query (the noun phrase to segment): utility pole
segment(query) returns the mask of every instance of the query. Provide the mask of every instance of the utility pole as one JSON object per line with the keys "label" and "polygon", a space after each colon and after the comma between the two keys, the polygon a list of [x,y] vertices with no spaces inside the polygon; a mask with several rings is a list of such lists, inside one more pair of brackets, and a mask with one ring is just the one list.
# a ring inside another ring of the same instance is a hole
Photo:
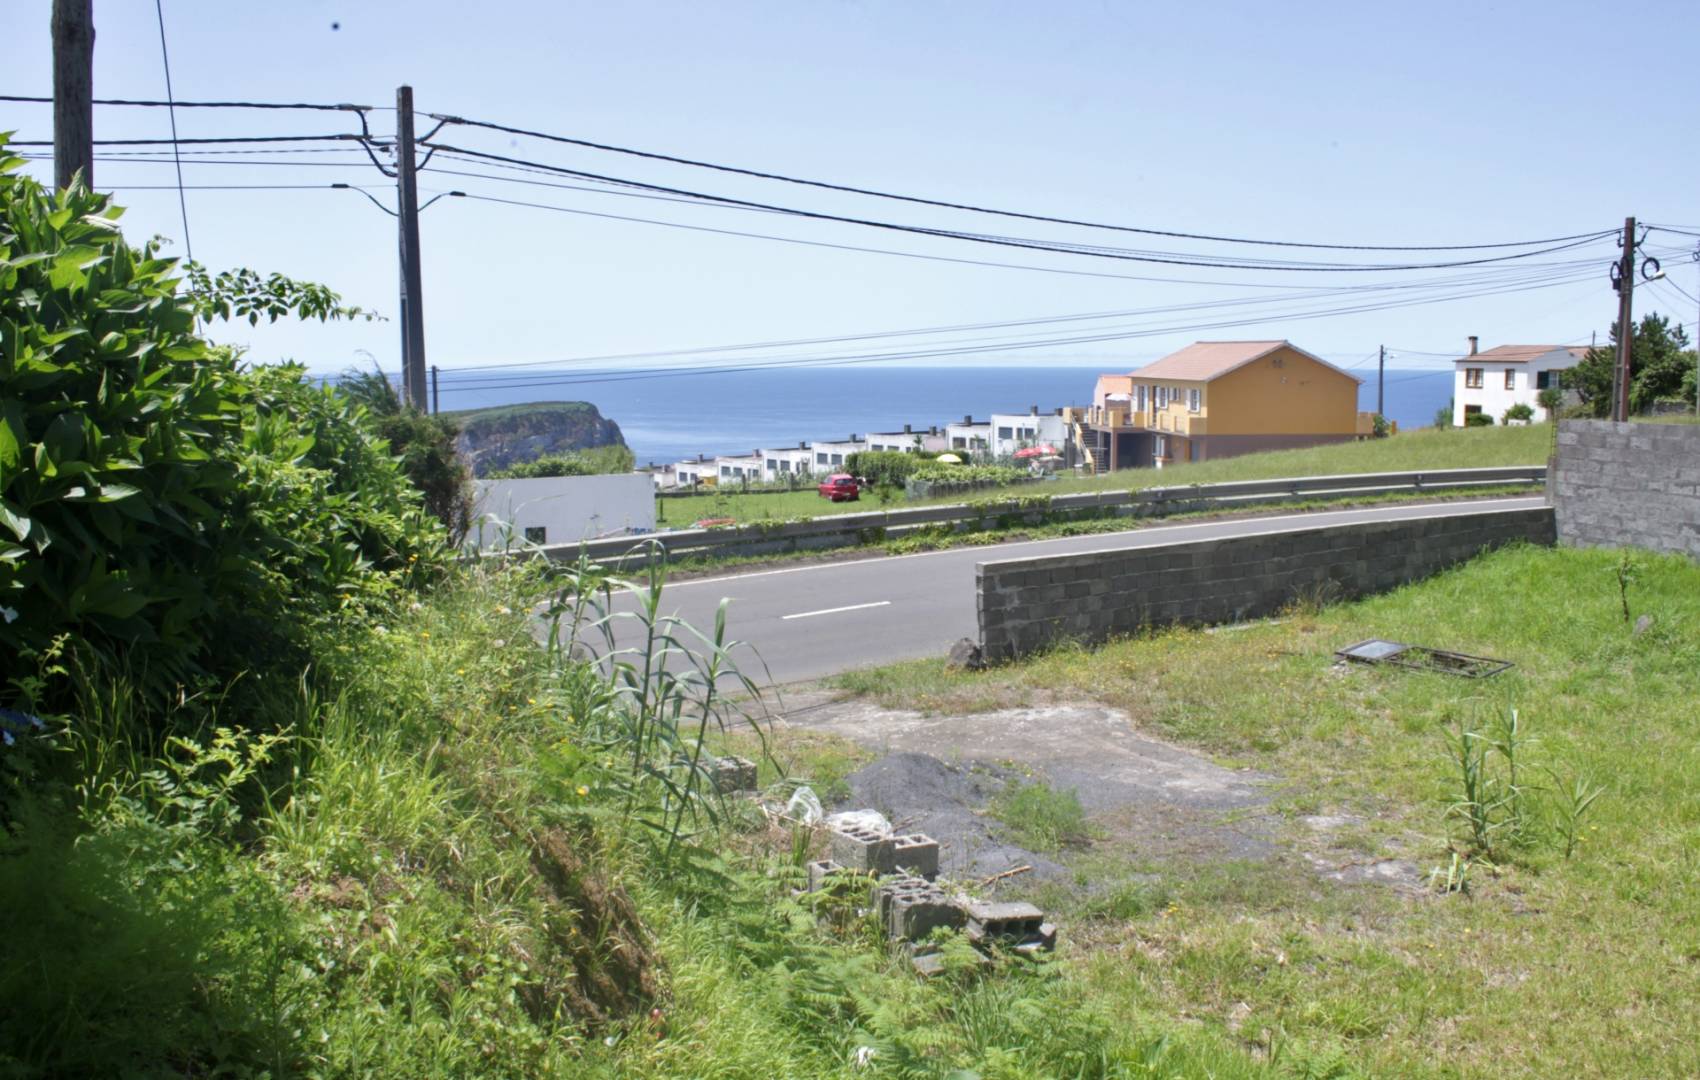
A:
{"label": "utility pole", "polygon": [[440,413],[439,396],[439,369],[437,365],[430,365],[431,411],[433,415]]}
{"label": "utility pole", "polygon": [[1613,419],[1620,422],[1628,420],[1632,348],[1634,336],[1632,296],[1635,268],[1635,217],[1626,218],[1621,244],[1622,252],[1615,277],[1619,295],[1618,336],[1618,355],[1614,376]]}
{"label": "utility pole", "polygon": [[1385,346],[1381,345],[1379,350],[1378,373],[1377,415],[1385,419],[1384,398],[1385,376]]}
{"label": "utility pole", "polygon": [[92,17],[92,0],[54,0],[50,20],[53,53],[55,186],[59,189],[68,187],[77,173],[81,171],[83,183],[93,189],[92,62],[95,34]]}
{"label": "utility pole", "polygon": [[404,395],[409,404],[423,412],[426,405],[425,373],[426,369],[422,301],[413,103],[411,86],[402,86],[397,89],[397,162],[399,245],[401,286],[400,301]]}

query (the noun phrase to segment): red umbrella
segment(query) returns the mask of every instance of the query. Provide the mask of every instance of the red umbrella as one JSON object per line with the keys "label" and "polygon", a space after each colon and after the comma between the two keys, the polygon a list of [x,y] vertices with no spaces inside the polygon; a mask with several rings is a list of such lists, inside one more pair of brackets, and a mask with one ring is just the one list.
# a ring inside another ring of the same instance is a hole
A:
{"label": "red umbrella", "polygon": [[1023,448],[1014,452],[1013,457],[1018,459],[1047,456],[1053,456],[1057,454],[1056,448],[1047,444]]}

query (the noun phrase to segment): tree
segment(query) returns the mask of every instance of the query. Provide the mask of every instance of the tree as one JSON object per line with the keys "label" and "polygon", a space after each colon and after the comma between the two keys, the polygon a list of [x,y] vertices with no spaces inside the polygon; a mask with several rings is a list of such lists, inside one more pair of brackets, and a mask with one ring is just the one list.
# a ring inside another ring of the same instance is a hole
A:
{"label": "tree", "polygon": [[452,545],[458,546],[470,527],[473,505],[469,473],[456,452],[457,425],[440,415],[428,415],[403,402],[388,379],[379,371],[349,371],[340,384],[340,392],[367,410],[379,434],[388,442],[391,452],[399,458],[402,471],[424,497],[425,509],[444,524]]}
{"label": "tree", "polygon": [[[1658,400],[1680,398],[1693,401],[1693,354],[1685,352],[1690,342],[1683,328],[1659,313],[1648,313],[1635,329],[1631,352],[1629,408],[1632,413],[1641,412]],[[1617,356],[1618,326],[1614,323],[1611,329],[1609,345],[1591,348],[1579,365],[1565,375],[1565,384],[1577,391],[1588,411],[1596,417],[1608,416],[1611,410],[1613,377]]]}

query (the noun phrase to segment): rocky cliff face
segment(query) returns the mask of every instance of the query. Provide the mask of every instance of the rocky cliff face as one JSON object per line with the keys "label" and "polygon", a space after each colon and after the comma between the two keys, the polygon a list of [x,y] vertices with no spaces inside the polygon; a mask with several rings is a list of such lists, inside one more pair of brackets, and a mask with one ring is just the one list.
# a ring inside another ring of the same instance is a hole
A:
{"label": "rocky cliff face", "polygon": [[595,406],[586,402],[545,402],[468,411],[454,417],[461,426],[456,448],[477,476],[549,455],[602,446],[625,446],[621,431],[615,421],[602,417]]}

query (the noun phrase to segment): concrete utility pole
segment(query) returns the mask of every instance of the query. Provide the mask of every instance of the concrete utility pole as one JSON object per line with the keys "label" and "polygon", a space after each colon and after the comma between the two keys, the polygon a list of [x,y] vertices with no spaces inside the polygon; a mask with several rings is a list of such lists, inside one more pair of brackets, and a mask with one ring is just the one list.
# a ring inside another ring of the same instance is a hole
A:
{"label": "concrete utility pole", "polygon": [[1377,412],[1378,416],[1385,417],[1384,400],[1385,374],[1385,346],[1381,345],[1379,350]]}
{"label": "concrete utility pole", "polygon": [[404,395],[408,403],[423,412],[426,406],[426,369],[419,240],[413,99],[411,86],[401,86],[397,92],[397,166],[399,245],[401,286],[400,299]]}
{"label": "concrete utility pole", "polygon": [[61,189],[70,185],[74,176],[80,171],[85,185],[93,187],[92,60],[95,35],[92,17],[92,0],[54,0],[50,22],[53,51],[55,187]]}
{"label": "concrete utility pole", "polygon": [[1632,348],[1634,335],[1632,298],[1635,269],[1635,217],[1626,218],[1621,245],[1622,249],[1616,279],[1619,293],[1618,350],[1613,392],[1613,419],[1619,421],[1628,420]]}

